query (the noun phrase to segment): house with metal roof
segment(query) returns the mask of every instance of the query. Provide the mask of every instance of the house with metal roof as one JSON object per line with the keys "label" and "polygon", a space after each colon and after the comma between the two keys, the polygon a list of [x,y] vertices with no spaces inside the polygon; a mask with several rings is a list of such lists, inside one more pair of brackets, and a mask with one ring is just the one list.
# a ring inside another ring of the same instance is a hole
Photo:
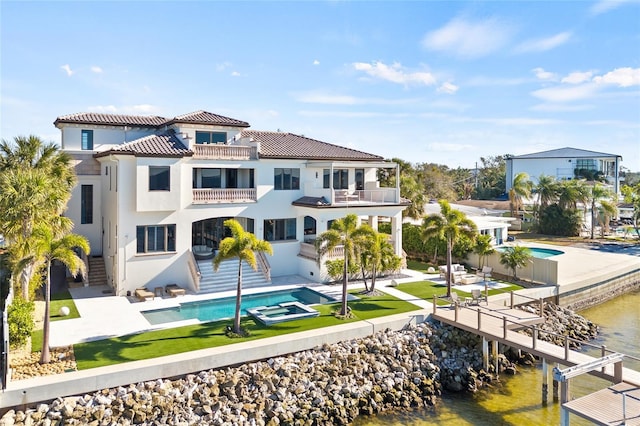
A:
{"label": "house with metal roof", "polygon": [[614,192],[620,194],[620,163],[623,159],[620,155],[597,152],[574,148],[567,147],[563,148],[516,156],[512,156],[506,159],[506,193],[511,189],[514,177],[521,172],[526,172],[535,184],[541,175],[554,177],[558,180],[567,180],[597,177],[603,177]]}
{"label": "house with metal roof", "polygon": [[[74,223],[74,232],[87,236],[92,246],[88,283],[93,275],[101,275],[117,295],[133,294],[137,288],[158,289],[173,283],[197,293],[234,289],[237,275],[237,262],[214,273],[210,262],[219,243],[229,232],[223,225],[224,220],[235,217],[246,230],[272,243],[274,256],[259,258],[260,271],[243,270],[245,285],[269,285],[272,277],[299,276],[312,281],[328,281],[326,269],[318,259],[314,243],[315,237],[330,228],[331,222],[352,213],[375,228],[380,217],[392,221],[390,240],[399,256],[402,252],[402,212],[409,203],[401,198],[399,187],[380,187],[377,175],[379,169],[391,169],[399,182],[399,166],[376,155],[290,133],[250,130],[247,122],[202,111],[171,118],[88,113],[74,114],[58,117],[53,124],[62,132],[62,149],[74,158],[78,184],[74,189],[66,214]],[[340,256],[339,251],[328,256]]]}

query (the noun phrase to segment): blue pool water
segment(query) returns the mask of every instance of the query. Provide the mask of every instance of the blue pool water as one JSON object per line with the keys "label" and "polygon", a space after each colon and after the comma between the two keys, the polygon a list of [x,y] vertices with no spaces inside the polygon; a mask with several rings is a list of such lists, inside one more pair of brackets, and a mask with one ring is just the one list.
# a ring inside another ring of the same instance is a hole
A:
{"label": "blue pool water", "polygon": [[[196,319],[203,322],[213,321],[235,317],[236,296],[203,301],[183,303],[176,307],[145,311],[140,312],[153,325],[190,319]],[[321,304],[335,301],[309,288],[302,288],[247,295],[242,295],[241,310],[241,315],[247,315],[247,309],[263,306],[273,306],[281,303],[297,301],[306,305]]]}
{"label": "blue pool water", "polygon": [[[530,251],[532,256],[538,258],[546,258],[562,254],[564,254],[564,252],[560,250],[550,249],[545,248],[527,247]],[[500,252],[503,252],[505,249],[505,247],[499,247],[496,249]]]}

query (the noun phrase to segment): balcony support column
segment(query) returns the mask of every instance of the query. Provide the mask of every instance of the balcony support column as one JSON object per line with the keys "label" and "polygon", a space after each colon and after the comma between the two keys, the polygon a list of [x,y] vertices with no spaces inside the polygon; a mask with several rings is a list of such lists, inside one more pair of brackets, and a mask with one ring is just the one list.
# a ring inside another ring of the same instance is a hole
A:
{"label": "balcony support column", "polygon": [[378,231],[378,216],[376,215],[374,216],[368,216],[368,225],[376,231]]}
{"label": "balcony support column", "polygon": [[402,256],[402,213],[401,211],[394,215],[391,219],[391,233],[394,247],[394,251],[398,256]]}

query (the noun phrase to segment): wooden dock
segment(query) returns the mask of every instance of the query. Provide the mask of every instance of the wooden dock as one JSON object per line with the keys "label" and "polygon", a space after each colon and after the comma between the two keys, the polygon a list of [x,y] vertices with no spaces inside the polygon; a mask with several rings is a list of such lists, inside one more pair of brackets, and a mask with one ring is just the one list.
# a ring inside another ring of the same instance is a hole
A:
{"label": "wooden dock", "polygon": [[[569,339],[567,338],[563,347],[538,339],[538,333],[544,333],[536,329],[535,325],[543,322],[544,318],[523,310],[489,302],[477,306],[457,305],[446,307],[434,305],[432,317],[442,322],[481,336],[487,341],[497,342],[529,353],[544,360],[543,366],[551,362],[570,367],[595,362],[596,358],[569,348]],[[616,384],[608,388],[580,398],[563,403],[562,407],[572,413],[600,425],[640,425],[640,373],[627,368],[620,368],[621,364],[617,367],[611,364],[593,370],[588,373]],[[532,330],[531,336],[516,332],[526,327]],[[623,394],[625,401],[623,410]]]}
{"label": "wooden dock", "polygon": [[[624,425],[629,426],[636,425],[640,425],[640,387],[624,382],[622,382],[605,389],[593,393],[573,400],[563,404],[564,408],[577,415],[593,422],[598,425],[604,425],[608,426],[619,425]],[[625,400],[623,404],[623,397]]]}

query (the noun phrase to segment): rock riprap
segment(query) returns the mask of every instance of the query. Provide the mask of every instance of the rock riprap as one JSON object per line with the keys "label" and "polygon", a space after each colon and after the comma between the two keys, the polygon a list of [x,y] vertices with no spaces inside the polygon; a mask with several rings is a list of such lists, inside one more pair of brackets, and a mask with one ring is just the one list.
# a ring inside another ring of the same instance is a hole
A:
{"label": "rock riprap", "polygon": [[187,425],[198,424],[221,425],[282,425],[349,424],[357,415],[370,414],[401,408],[435,406],[440,395],[439,370],[430,347],[431,329],[426,323],[399,332],[385,331],[366,338],[328,345],[311,350],[235,367],[205,371],[174,380],[160,379],[73,397],[60,398],[24,411],[8,411],[0,421],[0,425],[24,424],[71,425],[89,424],[94,425]]}

